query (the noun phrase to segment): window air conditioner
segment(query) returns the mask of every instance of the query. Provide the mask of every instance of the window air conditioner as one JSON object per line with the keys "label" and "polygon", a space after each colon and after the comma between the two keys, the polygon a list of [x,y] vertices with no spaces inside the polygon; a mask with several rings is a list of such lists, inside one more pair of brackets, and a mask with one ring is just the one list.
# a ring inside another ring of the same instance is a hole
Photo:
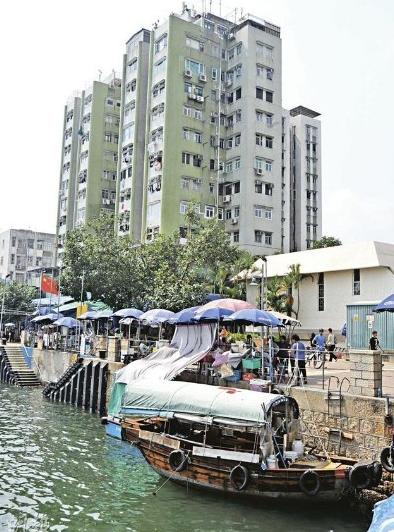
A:
{"label": "window air conditioner", "polygon": [[192,100],[197,100],[197,96],[196,95],[192,93],[188,93],[188,98]]}
{"label": "window air conditioner", "polygon": [[206,82],[207,80],[207,78],[205,74],[200,74],[199,76],[199,80],[203,82]]}
{"label": "window air conditioner", "polygon": [[262,176],[263,174],[263,169],[259,168],[255,168],[255,171],[256,175]]}
{"label": "window air conditioner", "polygon": [[234,225],[238,224],[238,218],[232,218],[231,220],[231,224]]}
{"label": "window air conditioner", "polygon": [[203,103],[204,101],[204,97],[202,96],[197,95],[196,97],[196,101]]}
{"label": "window air conditioner", "polygon": [[225,84],[226,87],[231,87],[233,83],[232,79],[228,79]]}
{"label": "window air conditioner", "polygon": [[191,70],[185,70],[184,72],[184,76],[190,78],[192,78],[192,74],[193,75]]}
{"label": "window air conditioner", "polygon": [[227,36],[228,40],[233,40],[235,39],[235,35],[234,32],[229,32]]}
{"label": "window air conditioner", "polygon": [[227,195],[223,196],[223,203],[230,203],[231,201],[231,195]]}

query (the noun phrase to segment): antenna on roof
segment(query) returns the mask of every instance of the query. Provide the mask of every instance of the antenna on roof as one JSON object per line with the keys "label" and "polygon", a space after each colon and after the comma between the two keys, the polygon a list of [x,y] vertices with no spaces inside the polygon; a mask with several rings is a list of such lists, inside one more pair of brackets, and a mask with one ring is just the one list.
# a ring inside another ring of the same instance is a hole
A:
{"label": "antenna on roof", "polygon": [[99,68],[98,72],[99,76],[98,74],[98,80],[101,81],[102,72]]}

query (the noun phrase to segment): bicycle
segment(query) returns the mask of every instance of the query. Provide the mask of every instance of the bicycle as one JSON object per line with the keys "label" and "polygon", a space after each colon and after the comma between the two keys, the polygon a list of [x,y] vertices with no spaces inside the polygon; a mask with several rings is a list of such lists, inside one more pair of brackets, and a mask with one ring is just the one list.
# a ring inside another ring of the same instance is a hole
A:
{"label": "bicycle", "polygon": [[313,349],[309,349],[306,355],[306,364],[308,364],[311,368],[312,364],[315,369],[320,369],[323,365],[326,360],[325,355],[325,351],[323,351],[317,348],[311,348]]}

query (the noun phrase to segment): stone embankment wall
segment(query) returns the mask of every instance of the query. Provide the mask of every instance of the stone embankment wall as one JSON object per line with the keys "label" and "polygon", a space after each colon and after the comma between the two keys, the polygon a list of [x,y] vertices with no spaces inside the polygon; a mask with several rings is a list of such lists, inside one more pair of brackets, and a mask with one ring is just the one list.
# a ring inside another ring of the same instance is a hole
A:
{"label": "stone embankment wall", "polygon": [[[380,398],[375,398],[359,396],[343,393],[341,409],[339,403],[339,399],[328,398],[327,391],[295,387],[290,389],[290,395],[296,399],[300,407],[301,415],[301,424],[304,442],[310,445],[346,456],[354,458],[378,458],[382,449],[387,446],[391,439],[391,427],[386,425],[385,420],[387,409],[386,399]],[[394,405],[389,403],[389,413],[394,416]]]}
{"label": "stone embankment wall", "polygon": [[37,348],[34,348],[32,358],[33,356],[32,368],[40,379],[43,384],[50,382],[57,382],[58,380],[64,373],[77,359],[77,354],[73,353],[53,350],[45,350]]}

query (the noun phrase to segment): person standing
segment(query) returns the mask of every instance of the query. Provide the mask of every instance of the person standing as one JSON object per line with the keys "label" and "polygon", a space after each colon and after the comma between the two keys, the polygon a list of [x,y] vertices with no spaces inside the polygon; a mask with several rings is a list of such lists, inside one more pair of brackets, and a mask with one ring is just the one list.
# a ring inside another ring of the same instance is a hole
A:
{"label": "person standing", "polygon": [[300,340],[299,336],[295,333],[291,338],[293,342],[291,349],[291,356],[293,372],[294,375],[294,368],[298,366],[297,377],[297,386],[300,381],[300,374],[302,375],[302,379],[304,384],[308,383],[307,382],[307,377],[305,365],[305,351],[306,349],[304,344]]}
{"label": "person standing", "polygon": [[330,362],[333,360],[337,361],[337,356],[335,355],[336,339],[335,335],[333,333],[332,328],[328,328],[328,330],[327,343],[326,341],[328,351],[330,356],[329,360]]}
{"label": "person standing", "polygon": [[379,344],[378,334],[376,330],[375,329],[372,333],[372,336],[369,341],[369,346],[371,351],[381,350],[380,343]]}
{"label": "person standing", "polygon": [[319,334],[315,336],[313,340],[313,344],[318,350],[322,352],[325,350],[326,340],[324,334],[323,335],[324,331],[325,330],[321,329],[319,330]]}

